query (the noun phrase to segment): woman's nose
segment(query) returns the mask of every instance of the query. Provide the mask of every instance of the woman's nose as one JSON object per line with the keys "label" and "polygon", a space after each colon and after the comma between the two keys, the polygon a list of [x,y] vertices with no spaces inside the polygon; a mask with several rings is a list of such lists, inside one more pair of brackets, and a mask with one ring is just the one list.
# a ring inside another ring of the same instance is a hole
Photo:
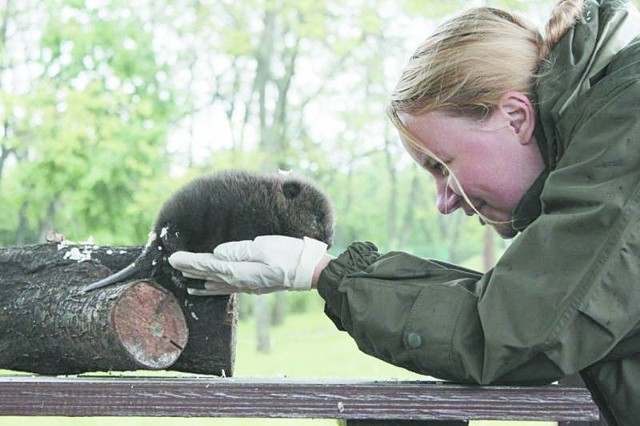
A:
{"label": "woman's nose", "polygon": [[436,207],[441,214],[449,214],[461,207],[462,203],[461,196],[453,190],[449,183],[447,178],[443,178],[436,181],[437,195]]}

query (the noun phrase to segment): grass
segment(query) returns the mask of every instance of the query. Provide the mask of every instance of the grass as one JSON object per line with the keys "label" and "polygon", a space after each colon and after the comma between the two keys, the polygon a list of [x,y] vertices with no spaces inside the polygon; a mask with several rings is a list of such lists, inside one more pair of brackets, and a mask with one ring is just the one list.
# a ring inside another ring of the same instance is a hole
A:
{"label": "grass", "polygon": [[[255,326],[253,321],[240,322],[238,328],[238,339],[235,377],[252,378],[314,378],[415,379],[424,377],[385,363],[360,352],[351,338],[345,333],[339,332],[321,312],[321,305],[311,307],[312,312],[290,315],[284,325],[272,328],[272,351],[268,354],[258,353],[256,349]],[[32,426],[45,424],[49,426],[234,426],[335,426],[339,423],[335,420],[267,419],[167,418],[141,418],[125,417],[113,418],[105,417],[83,418],[49,417],[0,417],[0,425]],[[469,423],[473,426],[523,425],[542,426],[556,425],[554,422],[483,422],[477,421]]]}

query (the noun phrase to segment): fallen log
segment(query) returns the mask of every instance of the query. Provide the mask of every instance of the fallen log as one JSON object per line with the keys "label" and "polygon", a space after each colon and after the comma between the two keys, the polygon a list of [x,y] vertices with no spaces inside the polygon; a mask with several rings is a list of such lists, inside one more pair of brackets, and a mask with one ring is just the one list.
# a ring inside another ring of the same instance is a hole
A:
{"label": "fallen log", "polygon": [[87,293],[81,291],[84,286],[125,267],[140,254],[142,247],[104,247],[89,245],[43,244],[0,249],[0,368],[46,374],[75,374],[93,371],[119,371],[137,369],[161,369],[219,375],[232,375],[234,362],[236,313],[235,298],[227,296],[200,298],[173,294],[147,277],[136,277],[132,280]]}

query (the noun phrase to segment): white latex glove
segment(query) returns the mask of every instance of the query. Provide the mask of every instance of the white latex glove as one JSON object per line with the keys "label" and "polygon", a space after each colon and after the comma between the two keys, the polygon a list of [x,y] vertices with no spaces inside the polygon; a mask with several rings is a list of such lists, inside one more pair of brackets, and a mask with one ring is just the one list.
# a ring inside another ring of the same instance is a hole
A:
{"label": "white latex glove", "polygon": [[326,253],[327,245],[320,241],[306,237],[302,239],[275,235],[257,237],[257,239],[224,243],[215,248],[213,253],[176,252],[169,257],[169,262],[173,267],[182,271],[185,277],[206,280],[203,288],[187,288],[190,295],[220,295],[238,292],[259,294],[285,290],[307,290],[311,288],[314,270]]}

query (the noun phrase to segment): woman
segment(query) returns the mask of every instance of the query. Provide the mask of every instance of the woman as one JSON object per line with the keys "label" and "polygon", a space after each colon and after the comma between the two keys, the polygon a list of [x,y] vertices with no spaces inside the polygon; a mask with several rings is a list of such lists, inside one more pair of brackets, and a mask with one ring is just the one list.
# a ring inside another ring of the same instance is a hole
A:
{"label": "woman", "polygon": [[553,12],[544,38],[527,23],[509,13],[489,8],[472,9],[442,25],[411,57],[391,98],[389,114],[408,153],[435,177],[438,195],[437,208],[445,214],[460,208],[494,227],[505,239],[521,233],[490,272],[482,274],[441,262],[423,259],[399,252],[380,254],[371,243],[354,243],[335,260],[328,256],[321,242],[272,236],[220,246],[213,254],[176,253],[169,260],[187,276],[208,280],[209,294],[316,288],[326,302],[326,313],[340,329],[348,331],[364,352],[411,370],[448,380],[485,384],[547,383],[580,371],[609,425],[633,425],[640,419],[640,20],[638,11],[622,0],[561,1]]}

